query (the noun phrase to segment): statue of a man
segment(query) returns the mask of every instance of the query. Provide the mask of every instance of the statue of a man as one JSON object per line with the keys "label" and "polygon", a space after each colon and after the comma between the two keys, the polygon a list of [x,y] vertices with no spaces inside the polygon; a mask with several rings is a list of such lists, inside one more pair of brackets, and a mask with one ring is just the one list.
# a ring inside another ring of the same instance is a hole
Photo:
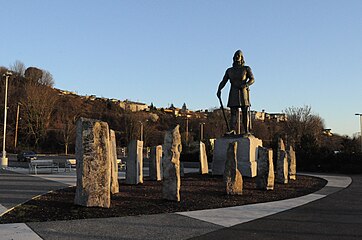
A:
{"label": "statue of a man", "polygon": [[245,61],[241,49],[235,52],[233,59],[233,66],[227,69],[223,78],[219,85],[217,93],[218,98],[222,97],[221,96],[221,91],[229,80],[231,85],[229,95],[228,102],[227,106],[230,107],[231,113],[230,124],[230,128],[236,132],[237,113],[238,113],[240,107],[242,111],[244,132],[248,134],[250,131],[250,121],[248,111],[250,106],[249,93],[249,86],[254,83],[254,77],[250,67],[248,66],[244,66]]}

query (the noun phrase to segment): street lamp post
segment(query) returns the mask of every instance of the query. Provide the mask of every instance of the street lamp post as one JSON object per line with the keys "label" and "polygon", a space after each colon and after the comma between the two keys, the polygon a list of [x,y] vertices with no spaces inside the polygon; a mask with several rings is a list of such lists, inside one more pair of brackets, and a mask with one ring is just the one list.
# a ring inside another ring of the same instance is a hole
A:
{"label": "street lamp post", "polygon": [[6,156],[5,146],[6,142],[6,130],[7,112],[7,102],[8,84],[8,78],[13,74],[9,71],[2,75],[5,76],[5,97],[4,114],[4,122],[3,139],[3,146],[1,163],[1,167],[4,168],[8,166],[8,159]]}
{"label": "street lamp post", "polygon": [[362,151],[362,113],[356,113],[355,115],[359,116],[360,118],[360,134],[361,148],[361,153]]}

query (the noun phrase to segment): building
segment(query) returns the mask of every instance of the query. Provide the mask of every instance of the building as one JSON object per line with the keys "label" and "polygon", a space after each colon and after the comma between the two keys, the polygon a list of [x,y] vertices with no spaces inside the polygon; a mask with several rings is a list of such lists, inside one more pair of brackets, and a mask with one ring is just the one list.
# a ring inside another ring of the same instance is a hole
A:
{"label": "building", "polygon": [[251,114],[252,120],[266,121],[267,120],[279,122],[282,122],[287,121],[287,115],[284,113],[266,113],[265,110],[262,110],[262,112],[255,111],[251,111]]}
{"label": "building", "polygon": [[121,101],[119,102],[119,106],[124,109],[132,112],[143,111],[149,111],[150,109],[148,105],[144,103],[129,101],[127,98],[125,101]]}

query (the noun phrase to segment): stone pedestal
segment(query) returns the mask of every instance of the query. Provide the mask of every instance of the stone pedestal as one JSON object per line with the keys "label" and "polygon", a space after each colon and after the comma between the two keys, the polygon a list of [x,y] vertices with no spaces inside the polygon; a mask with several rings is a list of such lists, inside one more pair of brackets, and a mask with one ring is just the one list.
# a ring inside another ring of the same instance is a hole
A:
{"label": "stone pedestal", "polygon": [[109,208],[111,199],[110,189],[111,175],[111,162],[109,158],[109,131],[107,123],[90,119],[80,118],[77,123],[77,127],[76,146],[77,182],[75,198],[75,204],[88,207],[100,207]]}
{"label": "stone pedestal", "polygon": [[128,148],[128,155],[126,159],[127,163],[126,164],[126,184],[136,184],[143,183],[143,141],[135,140],[133,140],[129,143]]}
{"label": "stone pedestal", "polygon": [[277,163],[276,182],[278,183],[287,184],[288,182],[288,171],[289,171],[288,167],[287,154],[285,150],[285,146],[283,140],[281,139],[280,138],[278,144]]}
{"label": "stone pedestal", "polygon": [[289,150],[287,152],[287,156],[289,168],[289,179],[292,180],[296,180],[296,155],[294,150],[292,146],[289,146]]}
{"label": "stone pedestal", "polygon": [[118,173],[117,153],[116,148],[116,141],[115,132],[114,130],[110,130],[110,141],[109,156],[111,163],[111,193],[114,194],[119,192]]}
{"label": "stone pedestal", "polygon": [[151,147],[149,171],[150,180],[152,180],[161,181],[162,179],[162,145]]}
{"label": "stone pedestal", "polygon": [[162,194],[164,199],[174,201],[180,201],[180,187],[181,183],[180,176],[180,154],[182,150],[181,140],[181,136],[179,132],[179,124],[171,131],[167,131],[165,135],[163,149],[164,154],[162,158],[163,172],[163,183]]}
{"label": "stone pedestal", "polygon": [[229,195],[242,195],[243,185],[242,175],[241,174],[237,167],[238,163],[237,155],[238,143],[236,140],[235,142],[229,143],[227,151],[225,166],[223,177],[226,189],[226,194]]}
{"label": "stone pedestal", "polygon": [[208,163],[206,151],[206,147],[204,143],[200,141],[200,151],[199,155],[200,161],[200,173],[203,174],[208,174]]}
{"label": "stone pedestal", "polygon": [[223,175],[224,171],[227,152],[228,144],[236,141],[238,144],[237,152],[238,166],[239,170],[243,176],[251,177],[255,177],[257,174],[257,161],[258,147],[263,145],[261,140],[251,135],[249,136],[236,136],[224,137],[216,139],[215,144],[213,160],[212,167],[212,175]]}
{"label": "stone pedestal", "polygon": [[256,184],[257,189],[266,190],[273,190],[274,188],[274,177],[275,179],[274,172],[273,157],[273,153],[272,149],[265,148],[263,147],[258,147],[258,151],[257,169],[258,169],[257,175]]}

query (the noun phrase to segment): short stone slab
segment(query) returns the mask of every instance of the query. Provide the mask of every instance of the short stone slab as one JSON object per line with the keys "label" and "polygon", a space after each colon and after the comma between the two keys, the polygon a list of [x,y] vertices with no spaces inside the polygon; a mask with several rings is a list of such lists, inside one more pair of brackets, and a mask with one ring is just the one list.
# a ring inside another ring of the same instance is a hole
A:
{"label": "short stone slab", "polygon": [[227,195],[242,195],[243,185],[242,175],[241,174],[237,167],[238,163],[237,154],[238,143],[236,140],[235,142],[229,143],[229,145],[227,151],[227,155],[223,177],[225,185]]}
{"label": "short stone slab", "polygon": [[273,156],[273,152],[272,149],[265,148],[263,147],[259,147],[258,150],[258,159],[257,163],[258,171],[256,181],[256,187],[257,189],[266,190],[273,190],[274,188],[274,182],[275,178],[274,173]]}
{"label": "short stone slab", "polygon": [[111,200],[110,190],[111,176],[111,162],[109,156],[109,131],[107,123],[91,119],[80,118],[77,123],[76,147],[77,181],[75,200],[75,204],[88,207],[98,207],[109,208]]}
{"label": "short stone slab", "polygon": [[227,153],[228,145],[233,142],[237,141],[238,143],[237,153],[238,165],[239,170],[243,176],[251,177],[255,177],[257,174],[257,161],[258,147],[263,145],[261,140],[252,135],[248,136],[236,136],[224,137],[216,139],[212,167],[212,175],[223,175],[224,171]]}
{"label": "short stone slab", "polygon": [[288,166],[287,153],[285,150],[285,146],[283,140],[280,138],[278,142],[277,164],[276,182],[278,183],[287,184],[288,182],[288,170],[289,172]]}
{"label": "short stone slab", "polygon": [[180,188],[181,184],[180,173],[180,154],[182,150],[181,140],[181,136],[179,132],[179,124],[172,130],[166,132],[164,140],[163,149],[164,154],[162,158],[163,172],[163,181],[162,194],[164,199],[174,201],[180,201]]}
{"label": "short stone slab", "polygon": [[289,146],[289,150],[287,152],[287,159],[289,167],[289,179],[292,180],[296,180],[296,154],[292,146]]}
{"label": "short stone slab", "polygon": [[135,184],[143,183],[143,141],[135,140],[133,140],[129,143],[128,148],[128,156],[126,160],[126,184],[132,184],[137,185]]}
{"label": "short stone slab", "polygon": [[110,141],[109,156],[111,163],[111,193],[114,194],[119,192],[118,173],[117,153],[116,146],[116,139],[115,132],[114,130],[110,130]]}
{"label": "short stone slab", "polygon": [[150,180],[152,180],[161,181],[162,179],[162,145],[158,145],[151,148],[150,156],[149,171]]}
{"label": "short stone slab", "polygon": [[204,143],[200,141],[200,150],[199,154],[200,164],[200,173],[203,174],[208,174],[208,163],[206,151],[206,147]]}

